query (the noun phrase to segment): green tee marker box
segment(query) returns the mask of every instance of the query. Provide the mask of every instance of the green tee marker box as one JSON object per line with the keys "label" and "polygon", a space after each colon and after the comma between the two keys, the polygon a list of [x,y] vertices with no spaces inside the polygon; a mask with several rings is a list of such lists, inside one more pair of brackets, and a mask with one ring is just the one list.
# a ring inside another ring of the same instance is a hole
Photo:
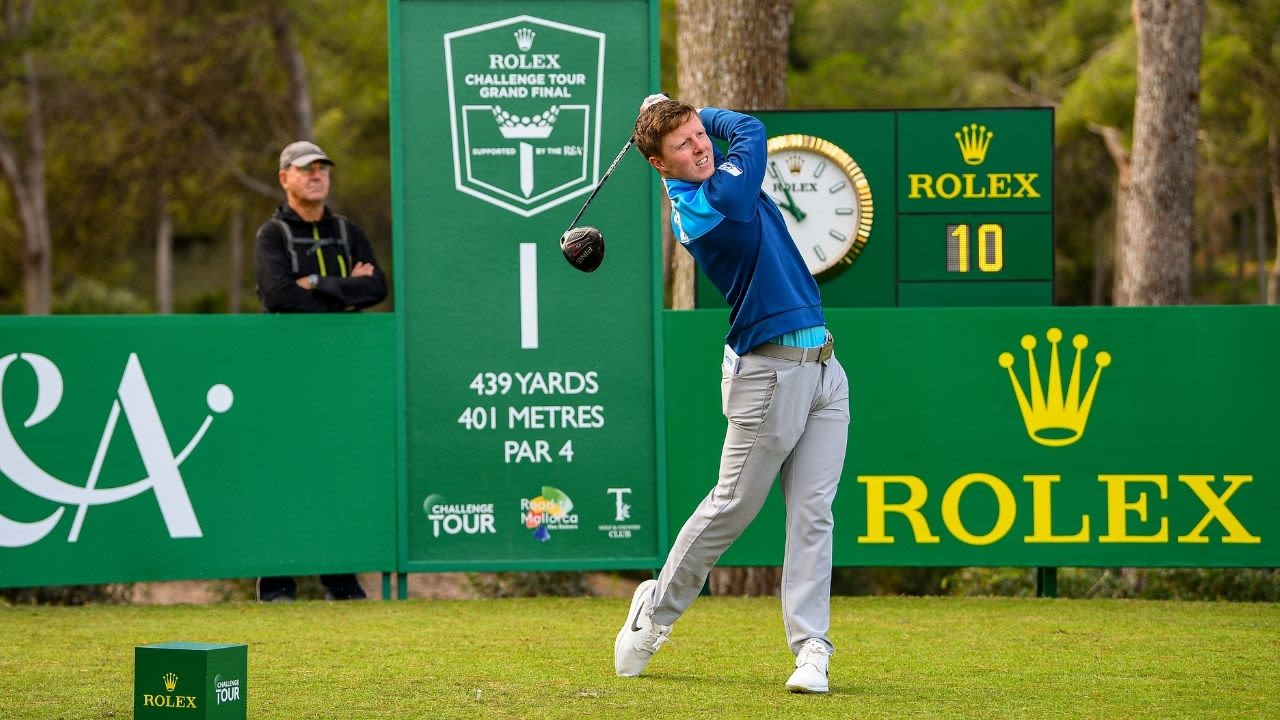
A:
{"label": "green tee marker box", "polygon": [[244,720],[247,716],[247,644],[216,644],[189,642],[169,642],[135,647],[135,720]]}

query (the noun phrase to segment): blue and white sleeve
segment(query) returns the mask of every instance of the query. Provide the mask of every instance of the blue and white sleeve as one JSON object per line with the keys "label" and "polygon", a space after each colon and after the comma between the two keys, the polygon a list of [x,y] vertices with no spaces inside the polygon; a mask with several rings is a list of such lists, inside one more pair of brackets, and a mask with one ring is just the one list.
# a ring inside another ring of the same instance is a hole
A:
{"label": "blue and white sleeve", "polygon": [[748,220],[754,214],[767,164],[767,134],[763,123],[749,115],[716,108],[704,108],[700,113],[700,119],[712,138],[727,141],[729,146],[723,158],[719,158],[716,172],[702,185],[709,203],[727,217],[740,221]]}

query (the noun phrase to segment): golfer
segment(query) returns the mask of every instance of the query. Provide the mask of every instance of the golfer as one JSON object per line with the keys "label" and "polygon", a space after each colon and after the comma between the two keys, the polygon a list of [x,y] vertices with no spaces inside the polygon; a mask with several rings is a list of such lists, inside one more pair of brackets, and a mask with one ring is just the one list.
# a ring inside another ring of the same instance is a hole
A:
{"label": "golfer", "polygon": [[[640,583],[615,643],[615,670],[621,676],[638,676],[668,637],[674,623],[695,600],[717,560],[755,518],[779,472],[787,513],[781,598],[786,639],[797,660],[785,687],[794,692],[828,692],[828,663],[833,647],[828,637],[832,562],[832,508],[845,456],[849,419],[848,380],[833,351],[833,340],[826,328],[818,288],[793,242],[778,208],[762,188],[767,162],[765,128],[759,120],[744,114],[716,108],[699,109],[659,94],[645,99],[635,127],[635,145],[664,180],[672,204],[671,223],[675,235],[731,306],[722,367],[722,407],[728,422],[717,482],[683,526],[657,579]],[[729,144],[724,155],[712,144],[713,137]]]}

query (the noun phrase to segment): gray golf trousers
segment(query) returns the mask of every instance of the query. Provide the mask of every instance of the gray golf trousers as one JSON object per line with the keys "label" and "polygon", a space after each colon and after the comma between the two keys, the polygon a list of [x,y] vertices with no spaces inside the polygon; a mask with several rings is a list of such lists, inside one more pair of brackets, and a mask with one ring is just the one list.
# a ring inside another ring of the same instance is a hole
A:
{"label": "gray golf trousers", "polygon": [[682,527],[659,575],[652,622],[671,626],[698,596],[714,564],[758,514],[778,473],[786,506],[786,538],[781,593],[783,617],[789,646],[796,653],[807,639],[816,638],[829,645],[833,518],[831,509],[845,457],[850,416],[847,376],[833,353],[826,361],[783,360],[751,352],[739,358],[727,347],[722,370],[722,409],[728,421],[717,483]]}

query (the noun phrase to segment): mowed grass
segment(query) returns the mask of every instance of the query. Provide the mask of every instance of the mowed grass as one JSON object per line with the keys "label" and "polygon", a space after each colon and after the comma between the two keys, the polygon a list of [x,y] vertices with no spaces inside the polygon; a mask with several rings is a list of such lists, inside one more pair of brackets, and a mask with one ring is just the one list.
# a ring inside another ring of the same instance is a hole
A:
{"label": "mowed grass", "polygon": [[1280,607],[1273,604],[941,598],[834,598],[832,638],[836,645],[829,696],[793,696],[782,687],[791,669],[776,598],[699,598],[641,678],[616,678],[612,666],[612,644],[629,602],[625,599],[559,599],[149,606],[64,608],[0,607],[0,719],[131,718],[133,647],[162,641],[243,642],[249,644],[249,718],[707,718],[1280,718]]}

